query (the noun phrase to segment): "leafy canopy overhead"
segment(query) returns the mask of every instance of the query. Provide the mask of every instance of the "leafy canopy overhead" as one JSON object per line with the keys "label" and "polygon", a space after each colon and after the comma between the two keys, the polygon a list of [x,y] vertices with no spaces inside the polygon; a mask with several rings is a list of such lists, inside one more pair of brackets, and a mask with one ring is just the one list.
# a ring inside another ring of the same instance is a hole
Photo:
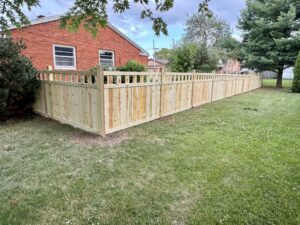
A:
{"label": "leafy canopy overhead", "polygon": [[28,25],[30,22],[22,10],[23,10],[23,6],[27,6],[27,7],[29,11],[34,7],[40,6],[39,5],[39,0],[1,0],[0,3],[0,31],[7,31],[11,25],[19,28],[24,25]]}
{"label": "leafy canopy overhead", "polygon": [[[65,28],[71,31],[77,31],[81,25],[88,31],[95,35],[96,35],[100,27],[106,27],[108,18],[107,9],[109,4],[112,4],[113,10],[117,13],[122,13],[129,9],[133,5],[142,5],[143,7],[140,13],[141,19],[148,19],[152,21],[153,25],[152,27],[156,35],[164,34],[168,34],[167,26],[162,17],[155,15],[155,12],[162,13],[170,10],[174,5],[175,0],[75,0],[73,5],[61,20],[61,28]],[[19,28],[30,23],[23,11],[25,5],[29,10],[40,5],[40,0],[0,0],[0,30],[4,31],[8,31],[10,26],[14,26]],[[205,12],[207,16],[213,15],[212,14],[208,7],[208,2],[211,0],[200,0],[199,11]]]}

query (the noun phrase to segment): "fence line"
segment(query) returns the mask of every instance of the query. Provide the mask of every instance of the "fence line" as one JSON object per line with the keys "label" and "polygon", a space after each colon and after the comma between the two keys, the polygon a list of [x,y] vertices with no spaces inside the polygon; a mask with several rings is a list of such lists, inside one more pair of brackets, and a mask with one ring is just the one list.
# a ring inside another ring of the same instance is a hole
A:
{"label": "fence line", "polygon": [[214,101],[242,93],[261,87],[261,77],[257,75],[235,75],[213,74],[198,73],[194,72],[189,73],[153,72],[134,72],[104,71],[98,67],[98,71],[40,71],[37,78],[41,80],[41,86],[38,91],[34,109],[37,113],[88,131],[102,135],[110,133],[169,115]]}

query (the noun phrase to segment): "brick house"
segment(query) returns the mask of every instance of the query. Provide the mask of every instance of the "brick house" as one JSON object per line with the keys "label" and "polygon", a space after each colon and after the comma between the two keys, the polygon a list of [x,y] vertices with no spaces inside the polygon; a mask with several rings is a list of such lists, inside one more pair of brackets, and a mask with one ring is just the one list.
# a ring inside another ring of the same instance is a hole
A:
{"label": "brick house", "polygon": [[31,21],[31,24],[20,29],[13,29],[11,30],[13,38],[17,40],[22,39],[26,45],[26,49],[21,52],[30,58],[37,69],[41,70],[46,69],[51,65],[53,69],[70,70],[86,70],[100,64],[107,67],[118,67],[124,65],[130,60],[134,60],[146,66],[148,63],[148,53],[142,48],[115,27],[110,24],[105,28],[101,28],[95,38],[81,27],[77,33],[71,33],[66,30],[61,30],[59,27],[59,20],[60,16],[53,16],[49,17],[39,17],[38,19]]}

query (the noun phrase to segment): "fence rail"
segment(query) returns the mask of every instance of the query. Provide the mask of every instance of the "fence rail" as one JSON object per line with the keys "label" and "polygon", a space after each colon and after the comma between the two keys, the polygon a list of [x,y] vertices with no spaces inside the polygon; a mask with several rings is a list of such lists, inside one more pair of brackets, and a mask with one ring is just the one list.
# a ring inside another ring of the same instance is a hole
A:
{"label": "fence rail", "polygon": [[166,116],[194,107],[252,90],[261,87],[261,77],[257,75],[234,75],[193,73],[149,72],[132,72],[104,71],[100,68],[96,71],[40,71],[37,76],[41,82],[41,86],[37,94],[34,109],[37,113],[71,125],[87,131],[103,135]]}

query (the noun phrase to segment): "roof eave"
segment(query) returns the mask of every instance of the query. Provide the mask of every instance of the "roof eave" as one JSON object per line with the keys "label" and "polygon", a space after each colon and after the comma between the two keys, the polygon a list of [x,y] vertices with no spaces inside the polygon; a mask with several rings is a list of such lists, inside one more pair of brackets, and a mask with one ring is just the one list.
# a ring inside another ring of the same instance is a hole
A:
{"label": "roof eave", "polygon": [[[144,49],[136,43],[130,38],[126,35],[120,31],[120,30],[110,23],[108,23],[108,25],[111,29],[117,33],[126,40],[141,51],[140,55],[149,56],[149,53]],[[51,16],[38,19],[32,20],[29,25],[23,26],[25,27],[33,25],[35,25],[50,22],[58,20],[64,15],[62,14],[59,15]],[[16,29],[16,27],[12,27],[9,29]]]}

